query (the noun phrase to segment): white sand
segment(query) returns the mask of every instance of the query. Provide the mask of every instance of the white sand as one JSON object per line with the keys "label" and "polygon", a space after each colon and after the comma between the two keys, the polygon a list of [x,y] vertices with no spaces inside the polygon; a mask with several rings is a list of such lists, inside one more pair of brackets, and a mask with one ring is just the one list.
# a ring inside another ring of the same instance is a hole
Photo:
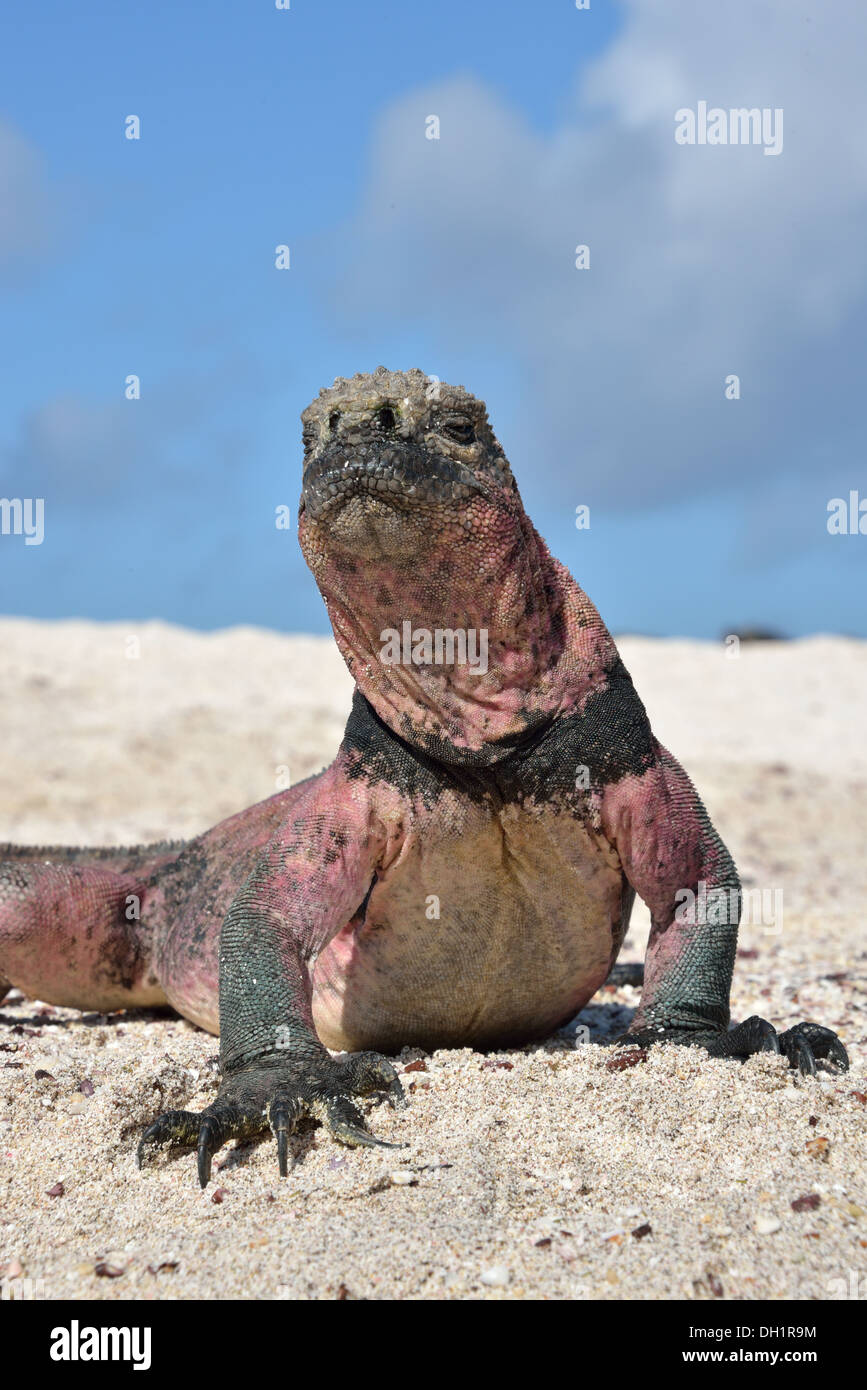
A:
{"label": "white sand", "polygon": [[[733,993],[734,1017],[760,1012],[780,1028],[807,1017],[837,1028],[853,1056],[850,1074],[801,1081],[767,1055],[742,1065],[667,1046],[627,1071],[610,1070],[610,1052],[561,1038],[499,1056],[511,1069],[469,1051],[438,1053],[404,1081],[416,1084],[407,1112],[372,1111],[376,1134],[408,1144],[399,1152],[344,1150],[311,1125],[300,1138],[294,1172],[281,1183],[272,1141],[222,1152],[210,1188],[200,1194],[189,1154],[137,1174],[132,1152],[139,1129],[165,1105],[199,1107],[213,1095],[215,1040],[169,1014],[84,1016],[13,997],[0,1012],[0,1280],[32,1279],[46,1297],[392,1297],[829,1298],[867,1287],[867,1103],[867,1022],[867,853],[867,644],[832,637],[745,646],[736,661],[712,644],[625,638],[620,646],[657,731],[689,769],[748,884],[783,889],[784,924],[744,928]],[[338,744],[352,687],[331,641],[246,630],[200,635],[154,623],[131,626],[1,621],[4,757],[0,762],[0,841],[120,843],[191,835],[281,786],[287,764],[294,782],[329,761]],[[580,1017],[597,1036],[621,1030],[638,992],[603,993]],[[622,958],[640,958],[648,923],[641,909]],[[793,1211],[793,1199],[818,1196],[813,1209]],[[124,654],[129,636],[141,641],[137,660]]]}

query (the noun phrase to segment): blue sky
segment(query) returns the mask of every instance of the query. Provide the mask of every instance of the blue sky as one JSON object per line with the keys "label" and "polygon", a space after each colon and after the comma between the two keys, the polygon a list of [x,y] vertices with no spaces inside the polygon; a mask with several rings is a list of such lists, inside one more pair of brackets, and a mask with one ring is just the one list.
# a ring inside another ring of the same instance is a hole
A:
{"label": "blue sky", "polygon": [[[8,5],[0,74],[0,285],[5,368],[0,377],[0,497],[45,497],[45,540],[37,547],[0,534],[0,612],[33,616],[169,620],[207,629],[245,622],[289,630],[326,631],[328,621],[293,534],[274,528],[274,508],[298,501],[301,409],[323,384],[362,369],[417,366],[483,395],[536,525],[597,603],[611,629],[712,637],[756,623],[795,635],[818,630],[867,634],[867,535],[829,536],[827,500],[867,488],[863,390],[867,289],[867,100],[862,69],[867,20],[855,0],[743,0],[697,8],[692,0],[634,0],[577,11],[572,1],[411,4],[297,0],[284,12],[268,1]],[[784,109],[784,149],[678,147],[673,112],[698,103]],[[141,377],[141,400],[123,398],[127,374]],[[290,245],[291,270],[274,269],[277,244]],[[141,140],[123,138],[127,115],[141,117]],[[576,244],[591,246],[590,269],[575,270]],[[575,530],[575,506],[590,505],[590,530]],[[741,376],[741,399],[724,398],[727,374]],[[440,116],[440,140],[425,140],[425,117]]]}

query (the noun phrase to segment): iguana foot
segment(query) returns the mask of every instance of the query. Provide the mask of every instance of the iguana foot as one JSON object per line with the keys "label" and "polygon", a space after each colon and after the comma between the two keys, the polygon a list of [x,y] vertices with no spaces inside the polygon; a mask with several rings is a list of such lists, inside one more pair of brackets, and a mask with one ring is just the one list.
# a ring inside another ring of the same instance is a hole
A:
{"label": "iguana foot", "polygon": [[202,1112],[169,1111],[159,1116],[143,1133],[137,1152],[138,1167],[154,1151],[165,1148],[198,1147],[198,1178],[203,1189],[210,1179],[212,1155],[230,1139],[247,1140],[270,1128],[277,1139],[280,1176],[288,1175],[288,1138],[303,1117],[323,1119],[336,1139],[349,1146],[403,1147],[373,1137],[352,1098],[382,1093],[395,1108],[406,1104],[403,1088],[391,1063],[375,1052],[363,1052],[332,1059],[328,1054],[266,1062],[229,1074],[222,1080],[217,1099]]}
{"label": "iguana foot", "polygon": [[664,1041],[703,1047],[711,1056],[743,1058],[765,1051],[785,1054],[791,1067],[797,1067],[803,1075],[816,1075],[816,1060],[829,1060],[845,1071],[849,1069],[849,1059],[845,1047],[835,1032],[816,1023],[802,1022],[780,1034],[768,1021],[753,1015],[730,1031],[699,1033],[676,1027],[647,1028],[625,1034],[613,1041],[616,1046],[630,1045],[644,1047]]}

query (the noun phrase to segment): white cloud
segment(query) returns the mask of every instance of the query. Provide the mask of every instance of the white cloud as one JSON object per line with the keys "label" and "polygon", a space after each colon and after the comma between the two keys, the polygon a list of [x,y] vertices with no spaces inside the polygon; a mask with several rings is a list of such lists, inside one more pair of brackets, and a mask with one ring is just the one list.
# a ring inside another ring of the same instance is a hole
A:
{"label": "white cloud", "polygon": [[58,393],[22,415],[14,439],[0,450],[0,490],[9,495],[41,494],[67,503],[88,505],[132,491],[140,497],[154,495],[161,489],[186,497],[190,488],[200,488],[203,477],[216,495],[229,479],[243,475],[244,464],[254,450],[256,396],[249,395],[257,386],[254,361],[242,350],[236,350],[210,369],[192,370],[181,376],[144,378],[141,400],[125,399],[123,376],[117,379],[115,399],[94,399],[72,391]]}
{"label": "white cloud", "polygon": [[[514,462],[534,448],[536,465],[557,490],[590,478],[596,496],[617,493],[640,503],[780,471],[805,447],[797,468],[808,470],[844,405],[839,381],[864,335],[867,282],[867,86],[863,78],[867,9],[846,0],[827,0],[820,12],[798,0],[730,0],[725,5],[695,6],[695,0],[630,0],[622,32],[577,84],[573,112],[553,133],[539,134],[518,111],[470,75],[415,91],[386,109],[374,137],[368,187],[350,230],[348,265],[338,287],[339,306],[372,322],[420,320],[432,338],[424,368],[439,372],[434,348],[459,355],[468,341],[512,356],[525,389]],[[678,146],[673,112],[701,100],[713,105],[784,108],[784,148],[778,158],[765,157],[761,148]],[[722,379],[732,371],[742,378],[742,400],[725,402]],[[574,270],[574,246],[590,244],[591,270]],[[441,118],[441,140],[424,139],[424,120],[432,112]]]}
{"label": "white cloud", "polygon": [[0,121],[0,268],[37,254],[48,245],[52,212],[52,201],[41,156],[34,146],[4,121]]}
{"label": "white cloud", "polygon": [[110,495],[141,465],[143,457],[135,404],[119,401],[113,404],[92,402],[71,394],[57,396],[28,413],[22,421],[18,441],[4,453],[0,475],[7,490],[28,494],[32,491],[72,501],[90,502],[94,496]]}

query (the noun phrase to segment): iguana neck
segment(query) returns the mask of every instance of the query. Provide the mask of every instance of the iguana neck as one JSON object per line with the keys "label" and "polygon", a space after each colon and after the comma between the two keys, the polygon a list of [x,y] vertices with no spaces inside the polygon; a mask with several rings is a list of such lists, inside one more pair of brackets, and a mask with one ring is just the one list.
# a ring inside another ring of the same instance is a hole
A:
{"label": "iguana neck", "polygon": [[599,680],[613,645],[595,609],[564,568],[554,559],[525,514],[494,539],[473,537],[435,544],[412,562],[357,566],[330,562],[316,576],[325,599],[336,640],[361,693],[395,734],[447,761],[489,764],[507,755],[520,739],[577,705]]}

